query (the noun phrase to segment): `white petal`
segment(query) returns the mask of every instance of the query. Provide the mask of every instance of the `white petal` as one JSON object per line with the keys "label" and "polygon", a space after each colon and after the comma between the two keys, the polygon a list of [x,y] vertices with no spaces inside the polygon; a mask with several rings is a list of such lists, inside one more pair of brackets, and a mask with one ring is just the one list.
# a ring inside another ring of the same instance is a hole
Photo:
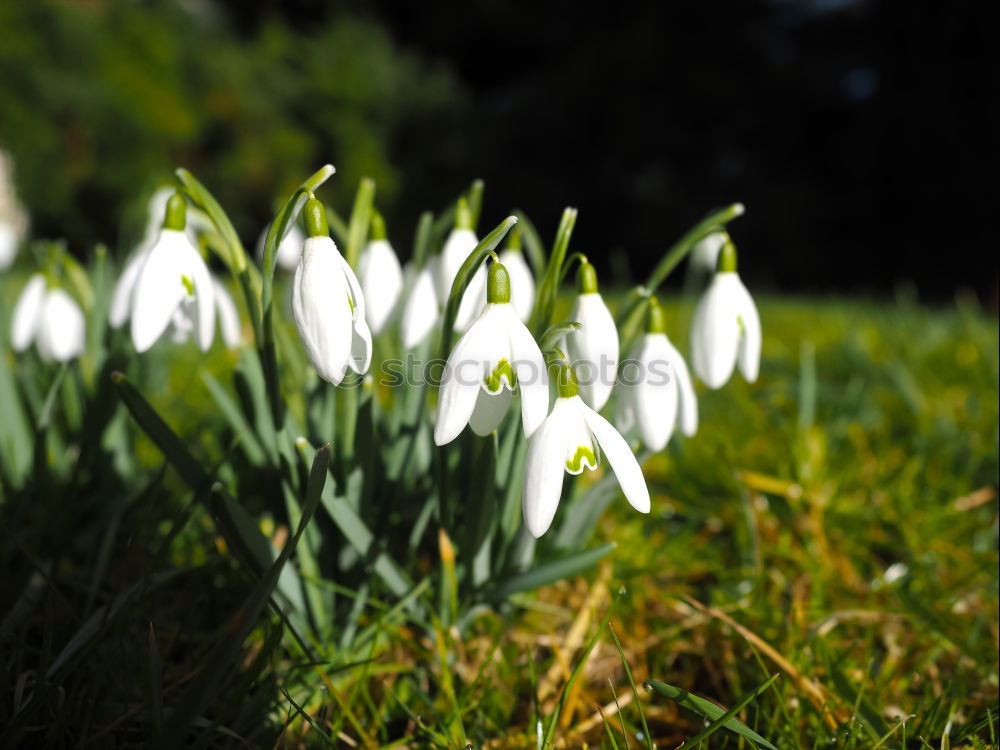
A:
{"label": "white petal", "polygon": [[508,319],[507,326],[513,367],[518,380],[518,388],[521,400],[522,426],[525,436],[530,437],[548,415],[549,397],[548,375],[543,354],[532,335],[520,320],[512,307],[507,304],[505,315]]}
{"label": "white petal", "polygon": [[118,329],[128,320],[131,310],[133,299],[133,294],[138,278],[146,259],[147,251],[142,251],[132,256],[126,264],[114,288],[109,311],[109,323],[112,328]]}
{"label": "white petal", "polygon": [[460,301],[454,324],[454,331],[464,331],[480,313],[487,302],[486,294],[487,278],[487,271],[484,263],[474,273]]}
{"label": "white petal", "polygon": [[435,291],[432,271],[428,266],[417,272],[409,291],[404,310],[401,323],[401,330],[404,348],[411,349],[415,347],[424,340],[433,328],[438,318],[438,303]]}
{"label": "white petal", "polygon": [[691,339],[693,367],[699,378],[711,388],[716,389],[725,384],[731,376],[736,362],[739,333],[737,299],[734,295],[741,283],[734,272],[716,273],[708,289],[699,301],[693,317]]}
{"label": "white petal", "polygon": [[584,407],[584,418],[617,478],[626,498],[635,509],[643,513],[648,513],[650,509],[650,496],[639,464],[627,443],[609,422],[589,407]]}
{"label": "white petal", "polygon": [[[638,417],[636,405],[636,395],[638,388],[638,382],[625,382],[619,381],[615,390],[616,403],[615,408],[615,423],[616,427],[622,435],[629,435],[638,430]],[[626,361],[638,361],[643,347],[641,340],[628,354]],[[623,366],[623,375],[627,370],[631,370],[631,366]],[[628,376],[631,377],[631,372],[627,372]]]}
{"label": "white petal", "polygon": [[215,324],[215,314],[216,308],[214,283],[210,273],[202,257],[193,246],[188,245],[189,249],[187,264],[189,276],[193,282],[195,303],[192,309],[192,315],[196,340],[202,351],[209,351],[214,336]]}
{"label": "white petal", "polygon": [[83,354],[85,346],[85,325],[84,316],[78,304],[63,289],[51,289],[46,295],[38,332],[38,349],[44,358],[62,362],[66,362]]}
{"label": "white petal", "polygon": [[350,292],[338,251],[329,236],[306,239],[293,282],[293,313],[299,334],[311,362],[323,379],[338,386],[349,368],[353,334],[353,317],[349,299]]}
{"label": "white petal", "polygon": [[566,439],[564,421],[570,399],[557,399],[555,407],[530,439],[525,462],[522,490],[522,508],[525,525],[530,533],[537,538],[543,535],[550,526],[558,506],[562,488],[565,468]]}
{"label": "white petal", "polygon": [[330,241],[336,252],[336,258],[346,280],[354,307],[353,316],[366,317],[366,303],[363,291],[356,275],[354,271],[340,253],[332,239]]}
{"label": "white petal", "polygon": [[12,264],[17,252],[19,239],[13,225],[0,217],[0,270],[6,270]]}
{"label": "white petal", "polygon": [[665,335],[653,333],[644,336],[638,358],[642,371],[642,377],[636,389],[635,397],[639,432],[644,444],[652,451],[659,451],[666,447],[674,428],[678,409],[678,392],[673,369],[669,363],[668,343]]}
{"label": "white petal", "polygon": [[522,322],[527,322],[533,308],[535,292],[535,285],[533,275],[525,259],[523,252],[516,250],[505,250],[499,254],[499,262],[504,265],[508,272],[510,279],[511,304]]}
{"label": "white petal", "polygon": [[489,362],[496,362],[503,353],[497,337],[505,335],[496,325],[497,317],[490,306],[459,340],[449,357],[439,393],[434,438],[437,445],[444,445],[455,439],[469,421],[474,410],[479,391],[483,388],[485,375],[493,369]]}
{"label": "white petal", "polygon": [[366,301],[366,318],[373,334],[378,335],[386,328],[397,305],[403,286],[403,276],[401,266],[390,244],[385,240],[377,240],[369,243],[362,254],[359,263],[359,282]]}
{"label": "white petal", "polygon": [[720,232],[714,232],[697,242],[691,252],[690,263],[695,270],[707,275],[715,272],[720,251],[725,241],[725,235]]}
{"label": "white petal", "polygon": [[[196,252],[183,232],[164,229],[148,253],[141,269],[132,295],[131,334],[135,348],[140,353],[149,349],[165,331],[178,305],[189,294],[182,278],[189,275],[190,269],[186,267],[192,253]],[[192,284],[195,279],[187,278]]]}
{"label": "white petal", "polygon": [[218,314],[222,338],[226,346],[231,349],[239,346],[241,342],[241,325],[238,310],[233,299],[223,284],[217,279],[213,277],[214,293],[215,302]]}
{"label": "white petal", "polygon": [[686,362],[681,354],[668,339],[667,346],[668,346],[667,355],[678,387],[680,427],[684,435],[690,437],[697,433],[698,425],[698,406],[693,384]]}
{"label": "white petal", "polygon": [[453,229],[449,235],[442,250],[435,268],[436,280],[436,293],[442,306],[446,305],[456,277],[461,267],[478,244],[478,240],[474,232],[468,229]]}
{"label": "white petal", "polygon": [[738,363],[740,370],[747,382],[754,383],[758,377],[760,360],[762,339],[760,318],[756,306],[744,285],[740,281],[741,293],[737,298],[739,320],[743,334],[740,341],[738,353]]}
{"label": "white petal", "polygon": [[46,282],[42,274],[35,274],[29,280],[21,294],[14,308],[11,333],[11,344],[13,349],[18,352],[23,351],[28,348],[35,337],[38,330],[43,306],[46,295]]}
{"label": "white petal", "polygon": [[577,395],[571,398],[558,398],[555,403],[563,410],[564,470],[573,475],[581,474],[585,468],[591,470],[596,469],[600,462],[600,452],[587,425],[584,412],[588,408]]}
{"label": "white petal", "polygon": [[581,328],[572,332],[566,337],[567,353],[580,381],[580,397],[591,407],[599,410],[608,402],[615,381],[619,350],[618,333],[612,316],[599,293],[578,294],[570,319],[581,324]]}
{"label": "white petal", "polygon": [[368,325],[364,317],[356,317],[353,322],[352,331],[350,367],[353,371],[359,374],[365,374],[370,367],[372,356],[372,336]]}
{"label": "white petal", "polygon": [[512,391],[504,387],[497,393],[493,394],[484,388],[480,388],[475,406],[469,421],[470,426],[474,433],[480,436],[487,436],[498,428],[509,408],[512,398]]}

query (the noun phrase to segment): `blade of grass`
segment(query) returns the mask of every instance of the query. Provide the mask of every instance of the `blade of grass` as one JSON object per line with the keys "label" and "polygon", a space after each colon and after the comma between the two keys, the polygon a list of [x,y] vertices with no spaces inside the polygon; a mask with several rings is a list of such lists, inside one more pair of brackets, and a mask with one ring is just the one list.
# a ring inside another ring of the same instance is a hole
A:
{"label": "blade of grass", "polygon": [[[630,667],[625,657],[624,652],[619,639],[614,629],[609,623],[608,628],[616,647],[630,686],[636,706],[639,712],[643,730],[644,738],[648,748],[652,750],[653,746],[651,736]],[[617,703],[617,696],[615,696],[616,701]]]}

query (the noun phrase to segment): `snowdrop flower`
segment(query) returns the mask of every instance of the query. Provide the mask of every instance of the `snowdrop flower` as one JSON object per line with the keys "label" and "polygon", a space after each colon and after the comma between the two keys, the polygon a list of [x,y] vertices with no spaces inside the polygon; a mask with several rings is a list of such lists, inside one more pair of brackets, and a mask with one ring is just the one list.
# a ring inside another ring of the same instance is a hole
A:
{"label": "snowdrop flower", "polygon": [[619,383],[617,425],[623,433],[637,430],[644,444],[652,451],[660,451],[667,445],[679,416],[682,433],[690,437],[696,433],[698,424],[697,403],[690,374],[683,358],[667,337],[663,309],[654,297],[649,302],[649,314],[646,333],[633,349],[622,369],[624,378],[628,377],[627,369],[630,364],[635,365],[640,379],[637,383]]}
{"label": "snowdrop flower", "polygon": [[401,320],[401,331],[403,344],[406,349],[413,349],[428,336],[439,318],[439,305],[435,288],[433,260],[421,269],[417,269],[412,263],[407,266],[404,276],[406,280],[405,287],[408,290]]}
{"label": "snowdrop flower", "polygon": [[338,386],[350,370],[362,375],[369,369],[372,353],[372,338],[366,319],[365,298],[354,272],[342,256],[329,234],[325,208],[319,200],[311,197],[304,206],[307,235],[293,280],[293,312],[296,326],[310,360],[322,378]]}
{"label": "snowdrop flower", "polygon": [[1,217],[0,218],[0,270],[6,270],[12,264],[18,250],[19,238],[12,223]]}
{"label": "snowdrop flower", "polygon": [[360,256],[358,277],[366,304],[366,318],[373,334],[378,335],[385,329],[396,307],[403,288],[403,273],[395,252],[387,239],[385,224],[380,214],[374,211],[371,222],[371,239]]}
{"label": "snowdrop flower", "polygon": [[625,440],[610,423],[583,402],[579,395],[578,383],[571,367],[563,365],[559,376],[557,400],[551,412],[530,440],[525,466],[522,493],[522,507],[525,525],[534,537],[541,537],[550,526],[560,499],[564,473],[579,474],[586,468],[593,470],[600,464],[602,452],[610,465],[629,503],[639,512],[648,513],[650,509],[650,497],[640,466]]}
{"label": "snowdrop flower", "polygon": [[569,320],[579,322],[581,327],[566,335],[566,345],[571,364],[578,370],[583,367],[586,373],[579,383],[580,396],[592,409],[599,410],[607,403],[614,383],[619,351],[619,338],[613,317],[598,291],[596,269],[584,259],[580,265],[577,278],[579,291]]}
{"label": "snowdrop flower", "polygon": [[749,293],[737,274],[737,257],[733,244],[727,240],[720,253],[717,272],[697,305],[692,324],[692,363],[697,376],[711,388],[717,389],[728,381],[737,363],[745,379],[752,384],[758,376],[761,347],[761,325],[757,309]]}
{"label": "snowdrop flower", "polygon": [[701,277],[706,277],[713,273],[717,266],[719,254],[728,237],[724,229],[710,233],[697,242],[692,249],[689,261],[692,269]]}
{"label": "snowdrop flower", "polygon": [[496,262],[488,269],[487,304],[479,316],[459,340],[448,359],[438,402],[434,439],[439,446],[449,443],[459,435],[467,423],[478,435],[486,435],[496,429],[509,407],[513,391],[517,389],[521,398],[522,427],[526,436],[531,436],[545,418],[548,410],[548,387],[545,363],[539,347],[510,304],[511,290],[509,274],[502,264]]}
{"label": "snowdrop flower", "polygon": [[[478,239],[473,229],[471,212],[465,198],[460,198],[457,205],[455,226],[451,232],[436,263],[436,294],[439,305],[442,309],[447,303],[455,280],[463,264],[478,244]],[[485,267],[480,266],[471,279],[461,299],[454,325],[455,331],[465,331],[480,312],[485,301],[487,274]]]}
{"label": "snowdrop flower", "polygon": [[[294,271],[297,267],[305,239],[305,236],[297,221],[291,221],[287,226],[285,235],[279,243],[276,252],[277,267],[288,272]],[[269,227],[265,227],[258,240],[257,251],[258,258],[263,262],[264,251]]]}
{"label": "snowdrop flower", "polygon": [[50,361],[66,362],[83,354],[85,346],[85,319],[79,306],[63,289],[56,287],[50,288],[44,276],[35,273],[30,279],[14,308],[12,324],[11,343],[14,350],[18,352],[25,351],[33,341],[42,359]]}
{"label": "snowdrop flower", "polygon": [[182,194],[175,192],[168,201],[163,224],[159,237],[146,255],[137,275],[131,297],[131,336],[137,352],[145,352],[165,333],[172,323],[178,323],[182,327],[189,320],[199,346],[205,352],[211,346],[215,323],[215,304],[212,278],[204,261],[185,233],[186,217],[186,205]]}
{"label": "snowdrop flower", "polygon": [[499,255],[499,262],[505,266],[511,278],[511,303],[522,322],[527,322],[532,312],[535,294],[535,284],[533,275],[522,253],[520,231],[515,227],[509,234],[510,240],[507,247]]}

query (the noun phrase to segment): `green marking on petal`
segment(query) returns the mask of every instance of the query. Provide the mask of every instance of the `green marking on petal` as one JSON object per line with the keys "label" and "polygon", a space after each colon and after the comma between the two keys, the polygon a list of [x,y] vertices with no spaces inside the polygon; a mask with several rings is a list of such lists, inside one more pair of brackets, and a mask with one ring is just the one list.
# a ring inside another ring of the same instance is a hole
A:
{"label": "green marking on petal", "polygon": [[737,318],[737,322],[739,329],[739,333],[740,337],[746,337],[746,329],[744,321],[742,316],[738,314]]}
{"label": "green marking on petal", "polygon": [[195,294],[194,286],[192,280],[186,275],[181,275],[181,282],[188,294],[188,295],[193,297]]}
{"label": "green marking on petal", "polygon": [[505,378],[511,390],[515,388],[517,384],[517,377],[511,365],[506,358],[501,358],[491,373],[485,379],[485,383],[489,391],[494,394],[500,392],[503,386],[502,378]]}
{"label": "green marking on petal", "polygon": [[352,315],[352,317],[355,311],[355,304],[350,294],[347,294],[346,296]]}
{"label": "green marking on petal", "polygon": [[578,446],[572,458],[566,461],[566,469],[572,473],[576,474],[581,472],[585,463],[592,468],[597,466],[598,462],[594,450],[588,446]]}

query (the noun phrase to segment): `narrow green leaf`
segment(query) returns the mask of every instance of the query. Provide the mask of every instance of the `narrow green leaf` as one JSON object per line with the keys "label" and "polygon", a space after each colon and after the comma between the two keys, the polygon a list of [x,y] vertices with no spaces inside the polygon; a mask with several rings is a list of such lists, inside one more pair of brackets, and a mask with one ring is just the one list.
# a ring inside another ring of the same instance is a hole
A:
{"label": "narrow green leaf", "polygon": [[420,269],[425,265],[430,249],[431,232],[433,223],[433,215],[430,211],[426,211],[421,214],[415,233],[413,249],[413,257],[412,264],[415,269]]}
{"label": "narrow green leaf", "polygon": [[695,696],[680,688],[657,680],[648,680],[646,685],[665,697],[692,711],[713,720],[712,724],[682,746],[684,748],[693,747],[719,728],[724,727],[769,750],[777,750],[774,745],[744,724],[733,717],[736,713],[770,687],[779,674],[775,674],[759,687],[745,695],[728,711],[705,699]]}
{"label": "narrow green leaf", "polygon": [[375,181],[366,177],[360,180],[350,218],[348,230],[348,238],[344,256],[351,268],[356,269],[360,255],[369,232],[375,194]]}
{"label": "narrow green leaf", "polygon": [[[627,661],[619,639],[616,633],[609,623],[608,627],[613,639],[622,664],[626,674],[635,703],[639,713],[643,729],[643,736],[649,749],[653,750],[653,745],[650,731],[646,721],[639,694],[634,681],[630,667]],[[617,703],[617,696],[615,696],[616,701]]]}
{"label": "narrow green leaf", "polygon": [[555,238],[544,276],[537,287],[535,303],[528,326],[530,330],[540,335],[549,325],[554,307],[563,264],[577,216],[577,209],[568,206],[564,211]]}
{"label": "narrow green leaf", "polygon": [[518,226],[521,233],[524,248],[536,277],[540,277],[545,273],[547,254],[545,247],[534,225],[526,214],[520,210],[516,210],[512,213],[520,220]]}
{"label": "narrow green leaf", "polygon": [[193,204],[207,215],[215,226],[227,247],[229,258],[223,258],[236,275],[247,268],[246,254],[238,235],[228,216],[208,189],[187,170],[183,168],[178,168],[175,173],[182,184],[186,194]]}
{"label": "narrow green leaf", "polygon": [[645,285],[650,294],[654,294],[659,287],[672,271],[687,255],[698,241],[717,229],[724,226],[745,212],[745,208],[742,203],[734,203],[726,207],[714,211],[699,222],[677,241],[670,248],[650,274]]}
{"label": "narrow green leaf", "polygon": [[535,568],[505,580],[488,592],[491,599],[501,600],[515,594],[533,590],[580,573],[590,568],[617,546],[613,542],[567,556],[541,565]]}
{"label": "narrow green leaf", "polygon": [[484,181],[481,179],[475,179],[471,185],[467,194],[468,205],[472,220],[472,226],[475,231],[481,216],[484,188]]}
{"label": "narrow green leaf", "polygon": [[214,401],[229,423],[245,452],[248,460],[254,465],[259,466],[263,465],[265,461],[264,449],[259,438],[248,423],[241,409],[221,384],[208,371],[203,371],[201,377]]}

